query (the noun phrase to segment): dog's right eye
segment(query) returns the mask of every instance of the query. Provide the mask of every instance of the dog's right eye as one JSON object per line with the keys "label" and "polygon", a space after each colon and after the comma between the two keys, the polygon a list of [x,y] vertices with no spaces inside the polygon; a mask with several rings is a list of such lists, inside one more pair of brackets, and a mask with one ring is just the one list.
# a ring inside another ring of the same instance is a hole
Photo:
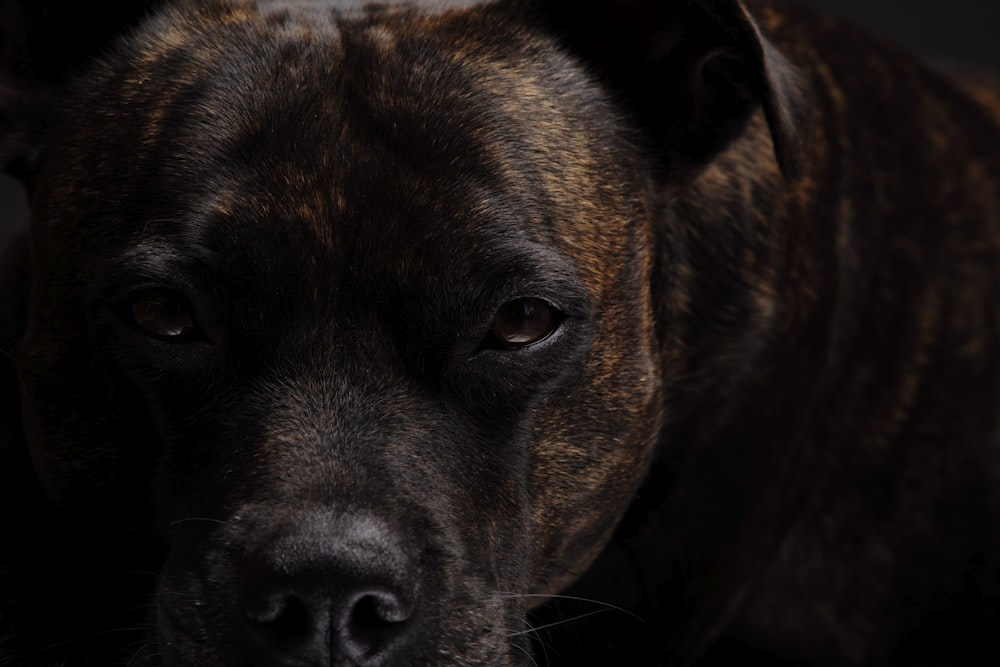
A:
{"label": "dog's right eye", "polygon": [[164,341],[183,343],[197,338],[200,330],[196,322],[191,304],[186,297],[178,293],[160,289],[151,289],[139,293],[130,301],[130,315],[134,325],[144,334]]}

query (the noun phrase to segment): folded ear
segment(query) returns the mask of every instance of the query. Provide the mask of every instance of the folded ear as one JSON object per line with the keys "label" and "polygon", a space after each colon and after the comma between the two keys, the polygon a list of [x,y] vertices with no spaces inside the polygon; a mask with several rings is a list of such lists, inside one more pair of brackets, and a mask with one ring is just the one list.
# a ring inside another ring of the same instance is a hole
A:
{"label": "folded ear", "polygon": [[89,3],[72,0],[0,0],[0,170],[23,180],[28,179],[33,171],[45,139],[51,114],[59,102],[59,90],[92,57],[108,46],[114,37],[141,18],[158,0],[115,3]]}
{"label": "folded ear", "polygon": [[762,105],[770,130],[776,158],[785,176],[791,180],[801,176],[805,150],[805,121],[808,116],[808,90],[795,68],[764,36],[740,0],[605,0],[583,3],[576,0],[543,0],[542,4],[554,30],[606,80],[634,114],[668,175],[684,178],[706,164],[745,129],[752,114]]}

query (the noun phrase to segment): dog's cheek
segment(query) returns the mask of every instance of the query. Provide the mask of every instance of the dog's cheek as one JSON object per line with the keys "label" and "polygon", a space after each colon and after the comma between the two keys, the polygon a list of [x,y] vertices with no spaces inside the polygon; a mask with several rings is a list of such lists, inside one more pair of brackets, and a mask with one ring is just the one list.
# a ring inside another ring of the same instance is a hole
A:
{"label": "dog's cheek", "polygon": [[662,393],[650,341],[633,339],[630,346],[617,346],[618,350],[632,350],[629,354],[619,355],[601,345],[593,349],[581,379],[570,392],[549,404],[535,431],[540,434],[532,448],[531,487],[535,545],[532,592],[554,593],[571,583],[595,559],[611,536],[646,473],[659,433],[662,409]]}
{"label": "dog's cheek", "polygon": [[[574,245],[592,250],[580,255],[581,267],[594,302],[592,345],[583,361],[578,380],[562,394],[545,400],[535,431],[537,435],[531,453],[531,494],[535,543],[532,591],[554,593],[568,585],[593,562],[611,537],[645,477],[659,441],[665,416],[665,388],[651,288],[652,245],[649,228],[642,224],[648,214],[636,198],[609,198],[599,210],[619,212],[600,220],[581,220],[561,231]],[[616,246],[620,255],[612,255],[607,248]],[[593,230],[601,230],[601,243],[593,235]]]}
{"label": "dog's cheek", "polygon": [[[534,532],[537,536],[532,590],[541,593],[555,593],[567,586],[592,563],[613,533],[646,472],[657,435],[654,428],[643,429],[612,417],[602,424],[590,424],[587,432],[575,426],[573,412],[587,409],[584,396],[578,408],[554,415],[553,435],[538,443],[536,450],[534,514]],[[650,407],[642,419],[653,426],[657,423],[656,408]]]}
{"label": "dog's cheek", "polygon": [[[92,342],[82,332],[72,336],[59,336],[56,331],[66,326],[63,318],[49,317],[50,310],[36,309],[18,361],[18,372],[21,382],[22,414],[30,453],[38,475],[52,501],[65,510],[80,513],[100,506],[111,511],[101,511],[101,516],[145,504],[146,457],[151,451],[147,443],[135,440],[128,413],[135,414],[135,404],[109,384],[106,370],[94,355]],[[87,329],[84,323],[64,328],[76,332]]]}

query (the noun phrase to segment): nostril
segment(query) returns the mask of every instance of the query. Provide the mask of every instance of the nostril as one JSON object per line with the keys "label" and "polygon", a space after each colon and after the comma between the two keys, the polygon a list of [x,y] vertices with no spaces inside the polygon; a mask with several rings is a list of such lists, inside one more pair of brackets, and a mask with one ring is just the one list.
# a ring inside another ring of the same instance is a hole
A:
{"label": "nostril", "polygon": [[315,620],[306,603],[294,595],[285,595],[275,594],[262,596],[251,602],[244,601],[243,608],[245,617],[256,627],[258,633],[265,633],[274,642],[280,645],[289,645],[308,640],[314,631]]}
{"label": "nostril", "polygon": [[275,618],[269,622],[275,640],[282,643],[289,643],[307,639],[312,631],[312,621],[306,605],[296,597],[291,597],[286,600],[285,606]]}
{"label": "nostril", "polygon": [[361,627],[372,628],[378,628],[404,622],[410,617],[410,609],[399,601],[398,597],[390,593],[373,593],[361,597],[355,604],[351,618],[352,623]]}
{"label": "nostril", "polygon": [[370,658],[391,644],[397,635],[401,633],[412,612],[412,608],[401,601],[399,597],[389,592],[374,592],[362,596],[356,600],[340,630],[342,634],[341,642],[354,658]]}

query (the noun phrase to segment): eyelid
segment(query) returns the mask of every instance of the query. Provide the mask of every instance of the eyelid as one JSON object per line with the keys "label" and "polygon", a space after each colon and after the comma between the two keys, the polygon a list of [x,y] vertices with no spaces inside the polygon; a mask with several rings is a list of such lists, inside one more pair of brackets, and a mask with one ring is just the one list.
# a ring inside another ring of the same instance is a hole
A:
{"label": "eyelid", "polygon": [[576,317],[585,317],[589,315],[590,294],[579,277],[575,262],[557,250],[537,242],[522,240],[512,247],[490,253],[483,263],[474,267],[472,273],[480,288],[479,299],[482,304],[490,304],[494,312],[503,305],[519,298],[540,298],[568,315]]}

